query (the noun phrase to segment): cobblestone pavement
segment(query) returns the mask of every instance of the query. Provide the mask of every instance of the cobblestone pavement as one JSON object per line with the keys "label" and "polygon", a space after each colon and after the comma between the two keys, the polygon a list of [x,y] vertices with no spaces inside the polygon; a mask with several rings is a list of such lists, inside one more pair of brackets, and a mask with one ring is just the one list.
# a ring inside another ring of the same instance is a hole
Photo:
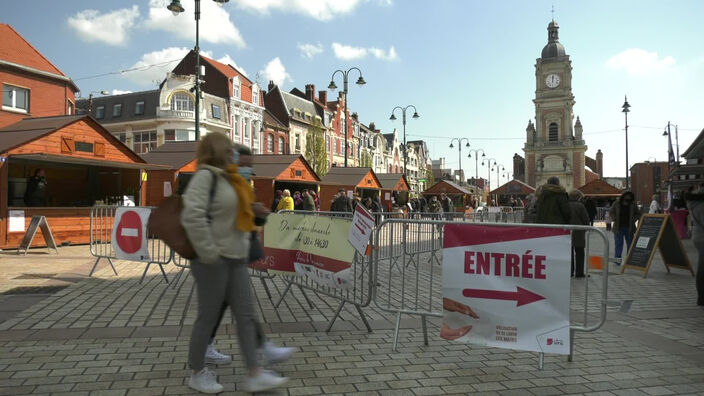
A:
{"label": "cobblestone pavement", "polygon": [[[429,320],[430,346],[424,346],[418,318],[405,317],[402,321],[398,352],[390,350],[396,316],[375,308],[373,303],[364,310],[374,331],[367,334],[353,306],[345,305],[330,334],[323,332],[338,305],[335,301],[307,292],[314,307],[310,308],[300,290],[294,288],[278,309],[274,307],[286,284],[280,279],[266,280],[273,298],[269,300],[260,281],[253,281],[266,330],[275,342],[300,349],[290,362],[275,368],[293,379],[285,394],[480,394],[525,395],[579,394],[628,395],[704,394],[704,309],[695,305],[694,280],[688,272],[674,269],[669,275],[658,257],[646,279],[635,270],[618,275],[612,265],[607,298],[612,302],[606,325],[595,333],[577,333],[573,363],[560,356],[546,356],[545,370],[537,370],[537,354],[456,344],[438,338],[438,320]],[[183,277],[174,288],[166,285],[156,267],[151,269],[144,283],[139,283],[144,264],[116,261],[119,276],[115,276],[105,261],[92,279],[85,277],[94,261],[88,254],[88,247],[62,248],[59,256],[33,252],[25,258],[0,252],[0,292],[27,286],[69,286],[51,295],[0,295],[0,395],[39,394],[65,395],[97,394],[192,394],[185,384],[187,375],[185,363],[189,330],[195,315],[195,298],[191,277]],[[431,308],[440,309],[440,270],[428,253],[420,253],[411,259],[421,269],[416,279],[415,264],[406,267],[406,279],[417,281],[423,294],[432,297]],[[592,272],[588,293],[584,293],[585,280],[573,280],[571,306],[574,323],[582,322],[585,298],[588,294],[589,323],[596,322],[602,275]],[[216,369],[228,393],[234,393],[244,368],[237,355],[233,364]],[[225,325],[217,341],[220,349],[238,355],[233,325]],[[388,263],[380,264],[379,290],[400,288],[400,276],[387,277]],[[684,242],[693,263],[697,256],[689,241]],[[177,269],[167,265],[167,275],[173,280]],[[601,247],[596,237],[591,238],[593,252]],[[429,268],[434,265],[435,280],[428,277]],[[399,295],[395,293],[390,304],[400,304]]]}

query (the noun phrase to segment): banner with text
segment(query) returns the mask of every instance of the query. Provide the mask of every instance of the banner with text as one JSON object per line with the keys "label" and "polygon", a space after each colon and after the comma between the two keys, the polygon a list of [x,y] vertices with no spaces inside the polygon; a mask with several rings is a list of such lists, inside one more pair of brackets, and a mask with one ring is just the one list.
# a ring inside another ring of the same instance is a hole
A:
{"label": "banner with text", "polygon": [[571,239],[570,231],[535,227],[497,227],[463,224],[444,225],[443,260],[443,304],[444,318],[440,336],[445,339],[486,346],[550,353],[569,354],[569,323]]}
{"label": "banner with text", "polygon": [[264,229],[264,253],[265,257],[260,263],[260,267],[269,271],[287,274],[295,274],[308,277],[323,285],[339,288],[346,288],[350,286],[349,269],[355,253],[354,249],[347,239],[351,223],[349,219],[287,213],[283,214],[279,213],[270,215]]}

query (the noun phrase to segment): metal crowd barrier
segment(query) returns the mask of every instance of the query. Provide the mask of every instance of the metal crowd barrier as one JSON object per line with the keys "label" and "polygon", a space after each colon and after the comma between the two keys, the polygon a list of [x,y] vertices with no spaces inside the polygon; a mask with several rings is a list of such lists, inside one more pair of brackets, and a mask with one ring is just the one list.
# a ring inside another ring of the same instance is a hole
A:
{"label": "metal crowd barrier", "polygon": [[[314,307],[303,290],[309,289],[319,295],[324,295],[340,302],[325,331],[329,332],[345,304],[349,303],[354,305],[368,332],[372,330],[361,308],[367,307],[371,302],[374,285],[373,281],[372,256],[363,256],[356,252],[350,267],[350,287],[343,289],[323,285],[308,277],[295,275],[280,275],[287,285],[275,307],[279,306],[293,285],[297,286],[303,293],[310,307]],[[289,213],[309,215],[346,218],[351,220],[353,213],[347,212],[313,211],[296,211],[283,211],[279,213]],[[375,216],[385,216],[391,214],[388,212],[371,214]]]}
{"label": "metal crowd barrier", "polygon": [[[416,315],[421,317],[421,321],[425,345],[428,345],[426,317],[442,317],[442,286],[441,282],[443,226],[453,222],[443,221],[396,219],[388,219],[378,225],[374,237],[373,249],[374,287],[373,302],[378,309],[397,315],[393,341],[393,351],[397,350],[400,322],[402,315]],[[603,263],[601,297],[599,304],[600,313],[599,320],[593,324],[588,324],[589,286],[588,277],[584,284],[584,323],[570,323],[570,353],[567,361],[572,361],[575,332],[592,332],[600,328],[606,320],[608,281],[609,239],[605,232],[594,227],[566,225],[562,226],[530,224],[530,227],[547,228],[586,232],[586,240],[589,241],[590,234],[595,234],[602,239],[604,248],[599,255]],[[487,223],[491,227],[524,227],[526,224],[508,223]],[[589,275],[589,242],[585,249],[585,274]],[[539,353],[539,369],[543,367],[544,355]],[[416,230],[425,230],[424,239],[419,238]]]}
{"label": "metal crowd barrier", "polygon": [[[118,274],[113,262],[114,259],[117,259],[116,254],[111,244],[111,238],[115,215],[118,206],[95,206],[91,208],[90,217],[90,254],[97,258],[89,274],[89,278],[94,273],[100,260],[104,258],[107,259],[116,276]],[[150,235],[147,239],[150,259],[142,261],[148,263],[139,282],[142,283],[148,271],[149,267],[153,264],[158,265],[166,283],[170,283],[163,266],[172,261],[174,253],[171,248],[158,238]],[[148,209],[155,209],[152,207],[145,207]]]}

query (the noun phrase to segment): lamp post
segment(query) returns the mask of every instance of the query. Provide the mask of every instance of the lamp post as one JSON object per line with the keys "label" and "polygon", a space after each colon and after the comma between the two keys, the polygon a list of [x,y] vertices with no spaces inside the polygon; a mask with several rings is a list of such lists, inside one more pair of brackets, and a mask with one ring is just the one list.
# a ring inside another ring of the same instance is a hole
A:
{"label": "lamp post", "polygon": [[627,100],[625,96],[624,103],[622,106],[622,111],[625,117],[625,147],[626,153],[625,151],[626,157],[626,189],[629,189],[629,170],[628,147],[628,114],[630,111],[630,105]]}
{"label": "lamp post", "polygon": [[[676,155],[674,152],[673,155],[675,156],[674,160],[675,164],[679,165],[679,160],[680,154],[679,150],[678,131],[678,127],[679,126],[675,125]],[[664,131],[662,136],[666,136],[671,135],[671,124],[668,120],[668,125]],[[669,144],[668,146],[668,154],[669,152]],[[669,153],[668,156],[669,158]]]}
{"label": "lamp post", "polygon": [[103,90],[99,91],[91,91],[89,95],[89,99],[88,114],[90,115],[92,111],[93,98],[93,94],[109,95],[110,92],[106,90]]}
{"label": "lamp post", "polygon": [[512,180],[513,174],[514,173],[510,171],[506,171],[502,173],[502,177],[503,176],[508,179],[506,180],[508,181]]}
{"label": "lamp post", "polygon": [[462,156],[461,154],[462,144],[463,140],[466,144],[465,143],[465,147],[469,148],[470,147],[469,140],[466,138],[453,138],[449,147],[450,148],[454,148],[453,142],[457,141],[458,145],[459,155],[458,154],[459,162],[459,167],[460,185],[462,185],[464,176],[462,169],[462,164],[461,160]]}
{"label": "lamp post", "polygon": [[345,71],[341,70],[337,70],[332,74],[331,81],[327,88],[334,91],[337,87],[334,81],[334,77],[338,72],[342,74],[343,78],[343,84],[344,102],[345,106],[344,111],[345,131],[344,129],[345,143],[344,148],[345,152],[344,157],[344,167],[347,167],[348,157],[348,123],[347,119],[348,103],[347,97],[348,91],[348,76],[351,71],[356,70],[359,72],[359,77],[355,84],[362,86],[366,84],[366,81],[363,79],[361,70],[357,67],[353,67]]}
{"label": "lamp post", "polygon": [[[199,119],[200,105],[200,95],[201,73],[199,46],[199,31],[200,9],[200,0],[195,0],[195,11],[196,33],[196,40],[194,50],[196,57],[195,86],[195,140],[198,141],[200,137],[200,132],[199,127],[200,123]],[[175,17],[186,10],[182,6],[180,0],[172,0],[167,9],[172,12]],[[230,0],[213,0],[221,6]]]}
{"label": "lamp post", "polygon": [[[499,165],[498,164],[496,159],[492,157],[487,160],[487,172],[488,176],[487,183],[487,187],[489,191],[488,199],[489,201],[491,189],[491,180],[490,182],[491,175],[491,171],[494,171],[493,170],[492,166],[495,165]],[[483,165],[485,164],[483,159],[482,164]],[[493,161],[493,165],[492,165],[492,161]],[[497,182],[498,184],[498,179]],[[487,204],[489,203],[488,201]]]}
{"label": "lamp post", "polygon": [[[500,171],[504,171],[505,169],[503,165],[501,164],[495,163],[497,176],[497,188],[499,187],[500,181]],[[492,171],[494,170],[492,167]]]}
{"label": "lamp post", "polygon": [[394,115],[396,109],[400,109],[402,112],[403,136],[403,143],[404,147],[403,151],[404,159],[403,157],[404,162],[403,167],[404,167],[403,172],[405,177],[408,178],[406,165],[407,159],[407,154],[406,131],[406,113],[407,109],[412,107],[414,111],[412,118],[415,119],[419,118],[416,107],[412,104],[404,107],[397,106],[393,109],[391,115],[389,119],[392,121],[396,120],[395,113]]}
{"label": "lamp post", "polygon": [[472,158],[472,153],[474,153],[475,157],[475,185],[476,185],[478,178],[478,164],[479,152],[483,153],[481,154],[482,158],[486,157],[484,150],[480,148],[476,149],[472,149],[468,150],[469,154],[468,153],[468,158]]}

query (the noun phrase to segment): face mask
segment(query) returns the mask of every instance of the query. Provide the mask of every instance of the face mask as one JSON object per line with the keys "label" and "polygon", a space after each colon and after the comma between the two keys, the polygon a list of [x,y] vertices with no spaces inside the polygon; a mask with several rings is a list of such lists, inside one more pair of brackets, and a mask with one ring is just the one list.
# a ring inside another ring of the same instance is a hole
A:
{"label": "face mask", "polygon": [[232,163],[238,166],[239,160],[240,155],[238,151],[234,151],[233,154],[232,159]]}
{"label": "face mask", "polygon": [[251,181],[251,179],[254,173],[253,168],[249,167],[239,167],[238,170],[239,175],[241,176],[248,181]]}

